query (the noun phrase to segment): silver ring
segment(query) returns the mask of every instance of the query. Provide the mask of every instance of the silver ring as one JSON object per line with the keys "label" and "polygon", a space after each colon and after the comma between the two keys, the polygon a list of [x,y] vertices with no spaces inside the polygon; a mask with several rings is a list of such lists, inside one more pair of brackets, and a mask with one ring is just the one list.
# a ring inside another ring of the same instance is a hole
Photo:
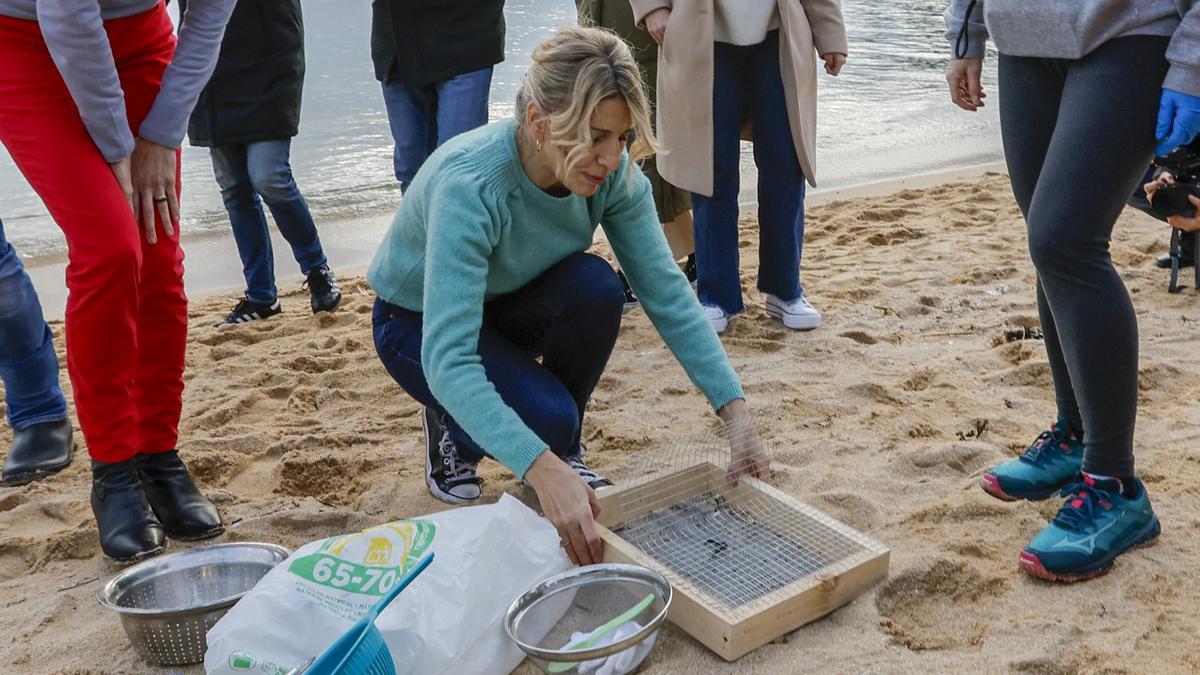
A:
{"label": "silver ring", "polygon": [[164,195],[153,198],[153,202],[158,203],[167,202],[169,198],[165,195]]}

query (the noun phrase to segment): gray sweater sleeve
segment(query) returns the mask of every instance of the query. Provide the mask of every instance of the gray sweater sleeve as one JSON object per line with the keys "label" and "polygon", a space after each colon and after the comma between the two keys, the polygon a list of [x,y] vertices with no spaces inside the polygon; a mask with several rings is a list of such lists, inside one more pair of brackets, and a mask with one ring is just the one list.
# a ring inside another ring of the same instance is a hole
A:
{"label": "gray sweater sleeve", "polygon": [[[98,0],[36,0],[37,20],[47,47],[72,97],[89,134],[106,161],[114,162],[129,156],[134,149],[134,138],[129,126],[124,98]],[[188,117],[215,66],[224,29],[236,0],[193,0],[182,17],[177,50],[165,73],[160,91],[138,134],[144,138],[168,147],[179,147],[185,134]]]}
{"label": "gray sweater sleeve", "polygon": [[106,160],[112,163],[132,154],[134,139],[127,120],[124,98],[107,35],[104,29],[98,0],[36,0],[37,20],[47,47],[73,99],[88,132]]}
{"label": "gray sweater sleeve", "polygon": [[950,44],[953,57],[958,58],[959,38],[965,22],[967,26],[966,34],[961,37],[966,44],[966,50],[962,58],[984,58],[988,33],[984,20],[984,0],[977,0],[969,16],[966,15],[971,0],[952,0],[944,15],[947,27],[946,36]]}
{"label": "gray sweater sleeve", "polygon": [[1190,5],[1183,17],[1180,25],[1173,34],[1167,52],[1167,58],[1171,65],[1162,87],[1171,89],[1194,96],[1200,96],[1200,2],[1181,3],[1177,1],[1177,5]]}
{"label": "gray sweater sleeve", "polygon": [[237,0],[190,0],[180,22],[178,45],[174,56],[164,75],[160,91],[150,111],[137,133],[141,138],[174,149],[180,146],[185,135],[189,117],[216,64],[225,28]]}

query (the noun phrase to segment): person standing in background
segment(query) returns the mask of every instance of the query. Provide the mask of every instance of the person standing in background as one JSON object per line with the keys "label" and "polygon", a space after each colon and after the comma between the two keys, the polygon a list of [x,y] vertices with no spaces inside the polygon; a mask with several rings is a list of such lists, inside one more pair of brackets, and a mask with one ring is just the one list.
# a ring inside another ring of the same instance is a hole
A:
{"label": "person standing in background", "polygon": [[714,329],[719,333],[727,329],[730,318],[744,310],[740,284],[738,237],[740,136],[745,120],[752,123],[755,163],[758,169],[759,270],[758,287],[766,296],[766,312],[791,329],[810,330],[820,326],[820,314],[806,299],[798,278],[804,229],[804,179],[815,185],[816,107],[816,54],[820,55],[827,73],[836,76],[845,62],[848,44],[839,0],[807,0],[803,3],[774,0],[631,0],[636,19],[660,45],[657,99],[659,145],[658,168],[665,179],[693,193],[699,298]]}
{"label": "person standing in background", "polygon": [[8,422],[13,430],[13,443],[4,460],[1,485],[17,486],[41,479],[62,470],[70,464],[73,450],[72,427],[67,415],[67,405],[59,385],[59,366],[50,327],[45,323],[36,291],[14,248],[5,239],[3,225],[0,221],[0,378],[4,385]]}
{"label": "person standing in background", "polygon": [[[230,18],[213,75],[203,90],[189,121],[188,136],[193,145],[210,148],[215,178],[219,186],[243,266],[246,290],[222,324],[237,324],[278,315],[282,310],[275,281],[273,249],[262,202],[267,204],[278,227],[306,279],[312,312],[332,311],[340,304],[341,294],[334,275],[328,265],[311,212],[294,179],[289,161],[291,140],[298,132],[305,69],[304,32],[300,0],[239,0]],[[180,0],[181,8],[186,8],[188,0]]]}
{"label": "person standing in background", "polygon": [[180,149],[190,112],[214,65],[234,0],[194,0],[180,19],[179,39],[162,0],[0,0],[0,137],[17,166],[41,198],[68,241],[66,329],[67,362],[79,421],[93,462],[91,502],[104,555],[124,563],[161,553],[165,536],[183,540],[207,539],[224,531],[217,508],[198,490],[176,450],[181,410],[188,314],[183,281],[183,252],[179,243]]}
{"label": "person standing in background", "polygon": [[455,135],[485,125],[488,120],[488,99],[494,64],[503,61],[505,26],[502,0],[373,0],[371,48],[376,77],[381,83],[394,144],[394,172],[403,192],[408,188],[420,166],[433,150]]}
{"label": "person standing in background", "polygon": [[[627,42],[642,73],[648,99],[653,105],[657,76],[658,45],[648,33],[635,25],[632,8],[628,0],[576,0],[579,23],[586,26],[597,26],[614,31]],[[690,192],[673,186],[660,176],[654,155],[641,160],[640,166],[650,181],[657,212],[673,256],[677,261],[686,257],[683,269],[690,283],[696,283],[695,248]],[[626,308],[637,306],[637,299],[623,273],[618,271],[626,296]]]}
{"label": "person standing in background", "polygon": [[946,77],[953,104],[972,113],[985,105],[981,71],[989,36],[998,50],[999,111],[1003,148],[1013,194],[1026,223],[1030,259],[1036,271],[1035,295],[1057,407],[1057,419],[1017,458],[990,468],[981,477],[982,490],[1003,501],[1065,498],[1055,516],[1018,554],[1018,569],[1043,580],[1069,582],[1090,579],[1110,571],[1117,557],[1158,537],[1162,530],[1145,486],[1135,473],[1135,427],[1139,397],[1138,324],[1133,301],[1111,258],[1112,232],[1129,196],[1142,181],[1150,161],[1194,140],[1200,130],[1200,3],[1195,0],[1143,0],[1115,3],[1105,0],[987,0],[950,0],[945,15],[952,56]]}

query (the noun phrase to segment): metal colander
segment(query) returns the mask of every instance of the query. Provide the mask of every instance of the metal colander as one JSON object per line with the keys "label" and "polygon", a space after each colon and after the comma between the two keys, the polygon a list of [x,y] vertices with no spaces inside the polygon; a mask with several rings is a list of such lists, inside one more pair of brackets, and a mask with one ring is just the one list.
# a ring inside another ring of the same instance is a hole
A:
{"label": "metal colander", "polygon": [[119,613],[125,630],[139,655],[150,664],[168,666],[194,664],[202,661],[206,650],[206,633],[233,605],[274,567],[289,556],[289,550],[274,545],[259,543],[229,543],[191,549],[149,560],[125,570],[106,583],[97,593],[99,604]]}
{"label": "metal colander", "polygon": [[[631,672],[645,659],[668,612],[672,595],[671,587],[663,576],[652,570],[633,565],[617,564],[598,564],[573,569],[545,580],[515,600],[507,612],[505,626],[509,635],[529,657],[530,661],[546,673],[577,673],[586,662],[618,656],[622,666],[611,668],[609,672]],[[598,640],[599,648],[565,649],[576,634],[589,634],[621,615],[626,615],[622,621],[633,621],[640,625],[640,630],[619,640]]]}

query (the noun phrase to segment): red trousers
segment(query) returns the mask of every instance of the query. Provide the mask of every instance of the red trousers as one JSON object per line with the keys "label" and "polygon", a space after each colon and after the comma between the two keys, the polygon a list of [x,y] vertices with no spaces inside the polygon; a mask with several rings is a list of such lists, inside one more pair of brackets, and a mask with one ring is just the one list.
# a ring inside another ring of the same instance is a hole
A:
{"label": "red trousers", "polygon": [[[165,452],[176,447],[182,398],[188,303],[183,288],[183,256],[177,235],[167,238],[159,221],[158,244],[147,245],[129,205],[102,155],[90,138],[68,90],[52,60],[36,22],[0,17],[0,139],[66,236],[68,247],[66,327],[67,366],[74,392],[76,411],[92,459],[107,462],[124,461],[139,453]],[[135,134],[157,96],[164,71],[175,50],[173,26],[163,5],[152,10],[105,23],[124,94],[129,123]]]}

